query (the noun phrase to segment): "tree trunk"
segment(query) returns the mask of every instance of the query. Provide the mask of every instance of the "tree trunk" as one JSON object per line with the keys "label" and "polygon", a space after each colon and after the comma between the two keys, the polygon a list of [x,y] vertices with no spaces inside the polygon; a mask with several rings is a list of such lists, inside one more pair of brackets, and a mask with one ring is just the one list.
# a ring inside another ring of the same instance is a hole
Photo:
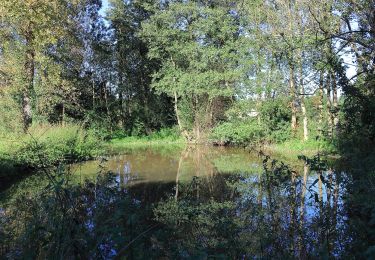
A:
{"label": "tree trunk", "polygon": [[322,126],[323,122],[323,79],[323,72],[320,72],[319,87],[318,105],[319,114],[318,127],[319,137],[322,138],[323,136],[323,130]]}
{"label": "tree trunk", "polygon": [[302,64],[301,63],[300,70],[300,76],[301,98],[301,106],[303,118],[303,140],[306,141],[308,140],[308,121],[306,109],[305,102],[305,97],[304,99],[305,92],[303,78]]}
{"label": "tree trunk", "polygon": [[335,130],[336,132],[339,121],[338,116],[338,109],[339,111],[338,104],[338,99],[337,86],[336,79],[334,73],[332,73],[332,92],[333,112],[333,118],[334,132]]}
{"label": "tree trunk", "polygon": [[23,118],[24,128],[24,132],[27,132],[32,123],[32,115],[31,100],[29,94],[27,90],[24,90],[24,92],[22,96],[22,106]]}
{"label": "tree trunk", "polygon": [[[187,140],[189,140],[189,136],[186,130],[184,130],[180,117],[178,107],[178,100],[177,91],[174,91],[174,107],[177,121],[180,132],[185,138]],[[173,57],[171,57],[171,60],[174,67],[176,70],[176,65],[173,59]],[[176,77],[173,77],[173,81],[175,84],[176,80]]]}
{"label": "tree trunk", "polygon": [[183,130],[182,124],[179,116],[178,105],[178,100],[177,93],[175,90],[174,95],[174,106],[176,117],[180,132],[184,131]]}
{"label": "tree trunk", "polygon": [[187,140],[189,140],[189,136],[186,130],[184,130],[179,114],[178,105],[178,100],[177,93],[175,90],[174,95],[174,108],[176,116],[177,122],[180,132],[185,138]]}
{"label": "tree trunk", "polygon": [[290,87],[291,103],[291,128],[294,136],[295,136],[297,128],[297,117],[296,98],[296,92],[294,78],[294,69],[292,65],[290,67],[290,76],[289,81]]}
{"label": "tree trunk", "polygon": [[124,90],[120,89],[119,96],[119,111],[121,124],[123,129],[125,129],[125,117],[124,108],[123,95],[123,91]]}
{"label": "tree trunk", "polygon": [[202,121],[201,119],[199,103],[198,96],[196,95],[194,95],[194,115],[194,126],[195,142],[199,142],[200,138],[201,126]]}
{"label": "tree trunk", "polygon": [[110,112],[108,104],[108,91],[107,84],[109,83],[105,82],[103,86],[104,86],[104,97],[105,101],[106,113],[109,120],[110,120]]}
{"label": "tree trunk", "polygon": [[27,132],[32,123],[32,112],[31,97],[31,93],[33,89],[34,78],[35,62],[35,52],[32,45],[33,45],[32,41],[33,37],[31,32],[28,32],[26,39],[27,48],[25,56],[25,73],[26,75],[25,80],[25,84],[22,95],[22,105],[23,121],[24,131]]}
{"label": "tree trunk", "polygon": [[[95,90],[94,79],[93,77],[92,79],[92,108],[94,112],[95,110]],[[92,78],[93,76],[93,75],[92,73]]]}
{"label": "tree trunk", "polygon": [[319,172],[318,181],[318,192],[319,204],[321,211],[323,208],[323,191],[322,172]]}
{"label": "tree trunk", "polygon": [[328,135],[331,139],[332,135],[333,123],[332,117],[331,104],[331,74],[327,75],[326,89],[327,93],[327,100],[326,104],[327,108],[327,113],[328,131]]}
{"label": "tree trunk", "polygon": [[64,128],[65,124],[65,105],[66,104],[62,103],[62,113],[61,120],[61,124]]}

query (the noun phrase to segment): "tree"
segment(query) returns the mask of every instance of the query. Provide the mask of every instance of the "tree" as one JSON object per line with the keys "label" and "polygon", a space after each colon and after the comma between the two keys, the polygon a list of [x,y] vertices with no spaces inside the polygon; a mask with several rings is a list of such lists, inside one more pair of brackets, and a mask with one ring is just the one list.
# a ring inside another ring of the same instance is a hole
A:
{"label": "tree", "polygon": [[74,9],[76,1],[69,3],[64,1],[54,0],[55,1],[43,0],[38,1],[30,0],[21,1],[7,0],[3,0],[0,5],[3,26],[8,32],[2,47],[4,53],[4,57],[8,57],[7,52],[17,53],[22,60],[23,66],[18,68],[19,72],[12,77],[11,81],[17,85],[21,97],[24,131],[27,131],[32,122],[33,115],[32,110],[33,102],[32,98],[34,91],[36,76],[44,73],[41,67],[45,61],[45,50],[57,44],[58,40],[66,34],[66,28],[69,21],[68,17]]}
{"label": "tree", "polygon": [[137,134],[151,133],[155,129],[173,124],[175,120],[171,120],[171,100],[167,95],[163,94],[158,95],[151,87],[152,75],[158,70],[160,61],[149,57],[149,47],[146,41],[139,36],[143,22],[149,19],[153,11],[145,9],[144,4],[156,2],[154,1],[131,1],[111,0],[107,17],[111,24],[110,28],[113,29],[112,41],[114,42],[114,59],[116,66],[115,70],[117,77],[117,90],[119,98],[119,112],[124,130],[130,133]]}
{"label": "tree", "polygon": [[216,106],[222,100],[231,98],[234,93],[234,88],[241,75],[238,68],[241,58],[238,54],[241,47],[241,38],[236,16],[224,1],[220,4],[202,1],[171,1],[161,4],[147,5],[154,13],[149,19],[143,23],[142,35],[147,41],[150,47],[149,54],[150,58],[162,60],[160,70],[153,77],[153,87],[160,92],[165,93],[174,98],[176,116],[181,132],[185,133],[185,138],[199,140],[207,129],[213,125],[222,108]]}

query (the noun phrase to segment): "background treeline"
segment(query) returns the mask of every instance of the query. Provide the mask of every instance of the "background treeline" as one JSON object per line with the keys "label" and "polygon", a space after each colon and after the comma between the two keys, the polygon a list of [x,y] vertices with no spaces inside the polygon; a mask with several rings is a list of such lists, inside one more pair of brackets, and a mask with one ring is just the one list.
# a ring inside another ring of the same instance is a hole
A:
{"label": "background treeline", "polygon": [[179,133],[189,141],[209,140],[221,144],[239,144],[251,142],[281,142],[291,139],[305,140],[347,140],[359,145],[374,141],[375,133],[374,68],[375,2],[371,0],[329,0],[324,2],[300,0],[249,1],[207,0],[197,1],[109,0],[104,17],[101,0],[3,0],[0,5],[0,128],[3,133],[29,131],[31,125],[79,123],[96,130],[107,137],[134,135],[147,135],[159,130],[177,125]]}

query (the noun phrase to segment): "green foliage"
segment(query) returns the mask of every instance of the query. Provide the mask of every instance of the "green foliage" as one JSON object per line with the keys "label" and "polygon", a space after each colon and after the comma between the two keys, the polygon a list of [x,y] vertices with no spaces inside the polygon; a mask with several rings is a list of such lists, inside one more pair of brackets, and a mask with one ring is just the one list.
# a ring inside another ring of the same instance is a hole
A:
{"label": "green foliage", "polygon": [[127,136],[122,133],[124,132],[120,132],[113,134],[114,138],[111,139],[109,143],[109,147],[116,150],[117,149],[125,148],[133,146],[153,145],[180,144],[184,144],[185,142],[176,126],[173,128],[163,128],[148,135],[132,136]]}
{"label": "green foliage", "polygon": [[157,91],[167,94],[175,99],[175,112],[181,128],[188,132],[190,139],[200,139],[202,134],[215,122],[215,114],[220,110],[215,111],[214,102],[220,99],[234,95],[234,88],[241,76],[239,67],[241,43],[242,36],[238,33],[239,27],[235,17],[230,12],[230,8],[224,3],[216,3],[212,5],[208,3],[190,1],[184,2],[172,1],[166,5],[147,5],[154,13],[150,18],[142,24],[142,35],[149,45],[149,57],[161,60],[161,67],[153,76],[153,86]]}
{"label": "green foliage", "polygon": [[267,142],[278,143],[284,142],[290,138],[290,116],[284,99],[276,99],[272,102],[262,102],[262,103],[258,111],[254,109],[254,102],[248,101],[240,101],[230,109],[227,112],[228,121],[222,123],[213,129],[211,137],[213,141],[222,144],[229,144],[240,145],[255,144],[260,142],[267,143]]}
{"label": "green foliage", "polygon": [[291,133],[290,132],[290,113],[288,107],[287,100],[282,98],[272,100],[272,102],[263,102],[260,109],[260,113],[261,121],[264,126],[265,131],[269,141],[277,142],[281,142],[285,141],[290,138]]}
{"label": "green foliage", "polygon": [[[130,135],[144,135],[161,128],[169,127],[176,123],[173,114],[173,108],[171,100],[167,95],[158,93],[151,87],[152,75],[157,72],[160,66],[160,60],[149,57],[149,51],[150,47],[146,40],[140,36],[143,23],[149,19],[154,10],[148,10],[143,6],[145,1],[134,1],[110,0],[106,18],[110,22],[111,38],[111,42],[108,43],[110,55],[105,55],[99,63],[98,67],[102,66],[103,62],[108,62],[104,68],[103,76],[107,74],[116,73],[119,81],[112,82],[117,85],[115,92],[122,98],[115,100],[113,108],[118,109],[118,113],[113,115],[121,124],[121,130],[126,131]],[[108,80],[113,81],[112,76]]]}
{"label": "green foliage", "polygon": [[316,154],[332,155],[335,159],[337,156],[337,150],[334,144],[330,142],[325,140],[315,139],[311,139],[307,141],[293,138],[281,143],[274,143],[266,145],[264,149],[272,153],[273,155],[278,156],[286,160],[295,160],[299,155],[313,156]]}
{"label": "green foliage", "polygon": [[211,135],[211,139],[216,143],[226,145],[224,144],[245,145],[251,143],[253,144],[262,141],[264,134],[264,129],[257,124],[256,120],[251,120],[247,121],[231,122],[226,122],[221,124],[214,128]]}
{"label": "green foliage", "polygon": [[2,94],[0,90],[0,112],[1,116],[0,127],[0,139],[6,138],[10,133],[20,133],[22,130],[22,120],[21,116],[19,112],[19,107],[15,100],[7,93]]}
{"label": "green foliage", "polygon": [[8,145],[13,148],[3,152],[3,157],[12,161],[15,166],[30,168],[35,169],[49,167],[64,162],[71,162],[91,159],[98,155],[102,152],[100,139],[90,130],[86,130],[81,127],[82,126],[70,124],[72,125],[61,126],[41,125],[35,125],[31,127],[28,134],[15,136],[16,140],[8,140],[9,144]]}

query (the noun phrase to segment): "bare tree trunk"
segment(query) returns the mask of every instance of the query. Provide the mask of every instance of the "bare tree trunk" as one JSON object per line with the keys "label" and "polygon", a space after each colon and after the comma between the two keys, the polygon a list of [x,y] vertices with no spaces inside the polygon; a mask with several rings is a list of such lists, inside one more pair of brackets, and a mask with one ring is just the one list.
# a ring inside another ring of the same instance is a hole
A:
{"label": "bare tree trunk", "polygon": [[332,74],[332,92],[333,110],[333,118],[334,132],[335,130],[336,132],[339,121],[338,116],[338,109],[339,111],[338,104],[338,100],[337,85],[336,78],[333,72]]}
{"label": "bare tree trunk", "polygon": [[331,139],[332,135],[332,131],[333,127],[332,117],[331,104],[332,103],[331,98],[331,76],[330,73],[327,77],[326,87],[327,95],[327,100],[326,104],[327,108],[327,113],[328,131],[328,135]]}
{"label": "bare tree trunk", "polygon": [[[174,108],[178,125],[180,132],[185,138],[187,141],[189,138],[189,136],[186,130],[184,130],[184,128],[182,124],[178,108],[178,100],[177,91],[174,91]],[[172,57],[171,56],[171,60],[173,64],[174,68],[176,68],[176,65]],[[173,77],[173,81],[175,84],[176,80],[176,77]]]}
{"label": "bare tree trunk", "polygon": [[308,121],[306,109],[305,102],[304,94],[305,96],[305,90],[304,86],[303,77],[302,63],[301,61],[300,68],[300,80],[301,94],[301,107],[303,118],[303,131],[304,135],[303,136],[303,140],[306,141],[308,140]]}
{"label": "bare tree trunk", "polygon": [[333,227],[335,227],[337,223],[338,204],[339,196],[339,182],[337,172],[335,175],[335,181],[333,195]]}
{"label": "bare tree trunk", "polygon": [[119,111],[121,123],[122,127],[125,128],[125,123],[124,108],[123,95],[123,91],[124,90],[120,89],[119,96]]}
{"label": "bare tree trunk", "polygon": [[103,85],[104,97],[105,103],[106,113],[109,120],[110,118],[110,113],[108,103],[108,92],[107,83],[106,81]]}
{"label": "bare tree trunk", "polygon": [[111,134],[112,132],[112,123],[111,116],[108,103],[108,86],[109,82],[104,82],[103,86],[104,94],[105,106],[107,118],[109,126],[110,132]]}
{"label": "bare tree trunk", "polygon": [[258,195],[257,202],[261,210],[263,207],[263,189],[262,185],[261,176],[262,173],[260,171],[257,178],[258,186]]}
{"label": "bare tree trunk", "polygon": [[296,92],[294,78],[294,69],[292,65],[290,65],[290,76],[289,81],[290,87],[291,103],[291,128],[294,136],[296,134],[297,126],[297,117],[296,98]]}
{"label": "bare tree trunk", "polygon": [[[93,77],[92,79],[92,107],[94,111],[95,109],[95,86],[94,79]],[[93,75],[92,73],[92,78],[93,76]]]}
{"label": "bare tree trunk", "polygon": [[62,103],[62,113],[61,122],[62,126],[65,126],[65,105],[66,104]]}
{"label": "bare tree trunk", "polygon": [[320,208],[322,211],[323,207],[323,187],[322,178],[322,174],[320,171],[318,178],[318,195]]}
{"label": "bare tree trunk", "polygon": [[303,99],[301,102],[301,106],[303,117],[303,128],[304,132],[303,139],[305,141],[307,141],[309,136],[308,135],[308,120],[306,111],[306,107]]}
{"label": "bare tree trunk", "polygon": [[28,90],[24,90],[23,94],[22,95],[22,108],[24,127],[24,132],[27,132],[32,123],[32,115],[31,100],[30,95]]}
{"label": "bare tree trunk", "polygon": [[195,117],[194,122],[195,120],[195,134],[196,142],[199,142],[200,138],[201,126],[201,118],[199,104],[198,97],[199,96],[195,95],[195,102],[194,107],[195,113]]}
{"label": "bare tree trunk", "polygon": [[297,207],[296,202],[296,187],[297,183],[296,180],[296,176],[294,172],[291,173],[291,177],[290,198],[290,219],[289,234],[291,243],[290,244],[290,248],[291,252],[295,252],[295,236],[297,217],[296,211]]}
{"label": "bare tree trunk", "polygon": [[25,67],[26,78],[24,79],[26,80],[22,95],[22,108],[23,118],[24,130],[26,133],[32,123],[32,112],[31,97],[31,93],[33,89],[34,81],[35,59],[35,52],[33,48],[32,44],[33,37],[32,32],[28,32],[26,37],[27,51],[26,49],[25,59],[26,59],[24,67]]}
{"label": "bare tree trunk", "polygon": [[318,127],[319,137],[322,138],[323,136],[323,130],[322,126],[323,122],[323,72],[320,72],[319,87],[318,107],[319,113]]}
{"label": "bare tree trunk", "polygon": [[262,104],[261,96],[259,95],[257,99],[256,108],[257,115],[257,119],[258,125],[261,125],[261,116],[260,112]]}

